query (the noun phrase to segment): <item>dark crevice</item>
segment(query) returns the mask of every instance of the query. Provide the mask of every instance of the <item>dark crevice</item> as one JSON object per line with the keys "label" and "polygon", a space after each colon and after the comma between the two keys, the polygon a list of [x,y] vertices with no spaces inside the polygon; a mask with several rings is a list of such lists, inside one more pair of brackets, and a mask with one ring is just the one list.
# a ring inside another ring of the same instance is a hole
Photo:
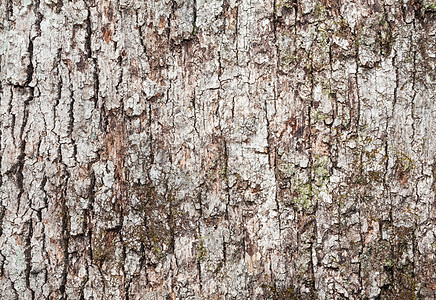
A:
{"label": "dark crevice", "polygon": [[218,68],[217,73],[218,77],[219,87],[217,90],[217,100],[218,104],[216,109],[215,114],[217,116],[218,120],[218,127],[220,128],[221,134],[222,132],[221,121],[221,117],[219,116],[220,104],[221,98],[222,82],[221,77],[223,70],[221,56],[221,52],[219,51],[217,52],[218,60]]}
{"label": "dark crevice", "polygon": [[3,277],[5,274],[5,270],[4,266],[6,257],[2,254],[1,249],[0,252],[0,277]]}
{"label": "dark crevice", "polygon": [[[174,254],[175,250],[175,218],[173,214],[175,208],[172,206],[174,206],[175,196],[171,195],[170,196],[169,205],[169,209],[167,217],[169,226],[169,235],[170,240],[168,248],[169,253],[170,253]],[[200,208],[202,208],[201,204],[200,203]]]}
{"label": "dark crevice", "polygon": [[85,45],[86,53],[87,51],[87,56],[88,58],[92,58],[92,48],[91,43],[92,38],[91,15],[90,7],[88,5],[87,10],[86,27]]}
{"label": "dark crevice", "polygon": [[170,43],[171,39],[171,20],[172,18],[175,14],[176,2],[173,0],[171,0],[171,9],[170,13],[167,18],[168,27],[167,30],[167,39]]}
{"label": "dark crevice", "polygon": [[11,21],[11,17],[13,17],[13,0],[5,0],[5,6],[6,20]]}
{"label": "dark crevice", "polygon": [[[124,109],[124,102],[122,98],[123,98],[123,89],[120,89],[120,86],[122,86],[124,72],[123,65],[123,56],[121,53],[118,58],[118,65],[120,69],[120,74],[118,78],[118,80],[115,87],[116,93],[117,94],[121,96],[121,111],[124,117],[125,110]],[[98,87],[94,89],[97,91],[98,94],[98,90],[99,88]],[[96,79],[98,82],[98,77]]]}
{"label": "dark crevice", "polygon": [[[59,48],[58,51],[57,55],[58,55],[57,59],[56,74],[58,78],[58,82],[56,94],[55,103],[53,106],[53,115],[55,119],[56,117],[56,110],[59,104],[62,97],[63,78],[62,77],[60,70],[60,68],[62,60],[61,61],[62,53],[62,48]],[[54,121],[55,124],[56,120],[56,118]]]}
{"label": "dark crevice", "polygon": [[133,278],[131,277],[128,281],[126,285],[125,292],[125,298],[126,300],[130,300],[130,289],[132,282]]}
{"label": "dark crevice", "polygon": [[243,220],[241,225],[244,226],[241,231],[242,231],[242,239],[241,243],[242,249],[241,248],[242,252],[243,260],[244,262],[247,261],[246,258],[246,253],[247,249],[246,247],[247,231],[245,227],[245,223],[246,225],[244,218],[245,220],[244,216],[242,216]]}
{"label": "dark crevice", "polygon": [[238,4],[236,11],[235,22],[236,20],[235,29],[235,38],[234,38],[236,53],[236,66],[240,65],[239,64],[239,50],[238,46],[239,24],[239,6]]}
{"label": "dark crevice", "polygon": [[[222,17],[223,24],[222,22],[223,32],[223,36],[225,36],[227,35],[226,28],[227,27],[226,22],[227,21],[226,17],[229,11],[229,9],[230,5],[229,0],[223,0],[221,7],[221,12],[220,16]],[[195,4],[196,6],[196,3]]]}
{"label": "dark crevice", "polygon": [[[63,250],[62,273],[62,278],[59,290],[62,296],[62,299],[65,300],[67,299],[66,288],[68,272],[69,260],[69,250],[68,252],[70,236],[69,223],[69,212],[68,207],[66,204],[66,200],[63,200],[62,207],[62,240],[63,244],[62,246]],[[65,184],[65,194],[66,192],[67,186],[69,179],[69,175],[67,170],[67,176]]]}
{"label": "dark crevice", "polygon": [[[2,236],[3,232],[3,221],[5,216],[6,210],[6,209],[1,203],[0,206],[0,237]],[[1,277],[1,273],[0,275]]]}
{"label": "dark crevice", "polygon": [[34,99],[34,88],[29,88],[30,92],[29,98],[24,101],[24,108],[22,125],[20,129],[20,136],[19,134],[20,144],[19,149],[20,153],[17,159],[18,161],[14,168],[16,171],[16,180],[18,189],[19,189],[18,197],[17,213],[20,209],[21,199],[25,191],[24,188],[24,177],[23,170],[25,162],[25,150],[26,142],[23,138],[26,125],[27,125],[29,111],[28,113],[28,103]]}
{"label": "dark crevice", "polygon": [[92,165],[88,165],[88,173],[89,171],[91,173],[90,178],[90,185],[88,193],[89,200],[87,209],[84,210],[84,223],[83,221],[84,229],[84,233],[85,231],[88,239],[89,248],[88,246],[89,252],[90,261],[93,261],[93,254],[92,243],[93,231],[92,222],[94,206],[95,194],[96,177],[94,172],[92,169]]}
{"label": "dark crevice", "polygon": [[195,90],[194,88],[193,95],[193,96],[191,101],[193,109],[194,120],[194,124],[193,124],[195,132],[197,133],[198,138],[201,138],[199,131],[197,127],[198,126],[197,122],[196,107],[196,95]]}
{"label": "dark crevice", "polygon": [[197,0],[193,0],[193,18],[192,25],[193,27],[191,35],[194,36],[197,34],[197,23],[196,25],[197,17]]}
{"label": "dark crevice", "polygon": [[139,35],[139,39],[141,46],[143,50],[143,52],[148,59],[147,51],[147,47],[144,41],[144,35],[143,28],[144,24],[139,24],[139,19],[138,10],[136,10],[136,21],[138,29]]}
{"label": "dark crevice", "polygon": [[[68,80],[70,83],[69,88],[68,86],[70,93],[70,101],[68,113],[69,117],[68,127],[67,129],[68,135],[71,141],[71,145],[73,148],[73,152],[72,156],[73,156],[75,161],[77,162],[77,145],[74,137],[73,136],[75,123],[74,110],[75,100],[72,83],[71,81],[72,75],[70,70],[68,68]],[[60,85],[62,89],[63,84],[61,79]],[[58,52],[61,53],[61,50]]]}
{"label": "dark crevice", "polygon": [[152,123],[153,119],[152,118],[152,112],[153,112],[151,103],[149,103],[148,106],[148,127],[147,127],[149,142],[149,152],[150,150],[149,158],[148,167],[147,171],[148,181],[151,182],[150,173],[151,168],[154,163],[154,155],[153,146],[154,142],[153,140]]}
{"label": "dark crevice", "polygon": [[230,187],[228,178],[229,166],[228,160],[229,154],[229,152],[226,140],[224,139],[223,138],[224,154],[224,173],[225,189],[227,203],[226,201],[225,215],[225,218],[228,222],[229,218],[229,213],[228,209],[230,204],[231,197],[230,199]]}
{"label": "dark crevice", "polygon": [[[94,100],[94,108],[97,108],[98,104],[99,94],[100,85],[99,80],[99,69],[98,62],[97,58],[93,58],[94,64],[93,81],[94,79],[94,94],[93,98]],[[103,103],[101,105],[104,109],[104,103]],[[106,125],[105,129],[107,127],[107,123]]]}
{"label": "dark crevice", "polygon": [[40,0],[35,0],[33,10],[36,17],[36,20],[34,26],[35,26],[36,36],[32,37],[31,36],[32,41],[37,37],[41,36],[41,27],[40,25],[43,19],[43,15],[40,11],[39,9],[40,7]]}
{"label": "dark crevice", "polygon": [[[202,253],[198,253],[197,256],[197,264],[198,278],[200,293],[201,293],[203,289],[202,282],[202,275],[201,260],[202,256],[201,258]],[[197,227],[198,233],[198,238],[199,248],[202,247],[202,242],[203,244],[201,233],[200,224],[198,224],[198,229]],[[198,249],[198,251],[202,251],[202,249]]]}
{"label": "dark crevice", "polygon": [[223,236],[222,246],[223,244],[222,253],[223,256],[223,260],[224,266],[227,262],[227,242],[226,242],[224,237]]}
{"label": "dark crevice", "polygon": [[32,80],[34,71],[33,60],[33,41],[30,37],[29,39],[28,49],[29,57],[29,63],[27,69],[27,78],[24,84],[24,86],[28,86]]}
{"label": "dark crevice", "polygon": [[43,175],[43,177],[41,181],[40,187],[39,188],[44,195],[44,206],[38,210],[39,212],[40,215],[41,213],[41,209],[49,207],[48,206],[48,200],[47,193],[45,189],[45,187],[47,183],[47,176],[45,175]]}
{"label": "dark crevice", "polygon": [[57,2],[55,6],[55,13],[59,14],[61,12],[63,5],[63,0],[57,0]]}
{"label": "dark crevice", "polygon": [[[88,59],[92,59],[94,68],[93,73],[93,78],[94,94],[92,98],[94,101],[94,108],[97,108],[98,104],[99,94],[99,74],[98,59],[97,57],[93,57],[92,44],[92,37],[93,31],[92,27],[91,12],[90,6],[87,5],[87,11],[86,26],[85,47]],[[102,108],[101,113],[103,113],[103,109]],[[102,103],[102,107],[104,106]]]}
{"label": "dark crevice", "polygon": [[[278,197],[279,184],[278,183],[279,181],[277,163],[277,157],[278,153],[274,141],[274,134],[271,136],[270,122],[268,117],[268,113],[267,104],[265,100],[265,110],[267,125],[268,156],[269,164],[274,173],[275,189],[274,198],[276,205],[278,219],[279,231],[279,235],[280,245],[282,245],[282,225],[280,205]],[[277,18],[277,5],[276,0],[274,0],[273,7],[273,36],[275,48],[275,58],[276,62],[274,72],[273,70],[275,82],[273,89],[273,95],[274,113],[276,114],[277,111],[276,106],[277,101],[280,93],[277,89],[279,80],[278,73],[280,69],[280,47],[278,43],[277,30],[278,21]]]}
{"label": "dark crevice", "polygon": [[[315,266],[313,254],[315,251],[315,246],[317,233],[316,214],[318,206],[318,199],[314,204],[313,180],[314,182],[313,173],[313,164],[312,125],[312,111],[314,108],[314,80],[313,59],[312,54],[309,54],[308,57],[310,61],[309,80],[310,78],[310,102],[308,106],[308,120],[309,132],[307,144],[309,145],[309,163],[308,167],[309,171],[309,188],[310,202],[314,208],[312,213],[314,217],[313,220],[313,235],[310,242],[310,259],[309,264],[311,280],[310,285],[310,294],[312,298],[316,298]],[[315,39],[315,41],[318,34],[317,32]]]}
{"label": "dark crevice", "polygon": [[74,138],[72,137],[74,129],[75,118],[74,117],[74,108],[75,100],[72,94],[71,96],[71,101],[69,105],[69,115],[68,132],[68,136],[69,134],[71,141],[72,139],[73,146],[75,143]]}
{"label": "dark crevice", "polygon": [[[267,147],[266,151],[268,155],[268,161],[270,169],[274,169],[275,165],[274,167],[272,156],[272,148],[271,143],[272,137],[270,133],[271,131],[270,126],[270,122],[268,116],[268,102],[265,96],[264,103],[264,111],[265,115],[266,125],[267,137],[266,135],[267,143]],[[276,99],[274,94],[274,101]],[[275,95],[275,91],[274,89],[274,93]]]}
{"label": "dark crevice", "polygon": [[11,285],[11,287],[13,291],[15,298],[14,296],[14,300],[19,300],[20,298],[19,299],[19,294],[15,286],[15,282],[14,281],[10,281]]}
{"label": "dark crevice", "polygon": [[35,292],[31,289],[30,282],[30,276],[32,265],[32,256],[31,251],[32,247],[31,245],[31,241],[33,234],[33,223],[31,218],[28,224],[28,231],[27,235],[25,239],[25,247],[24,252],[26,264],[25,274],[26,288],[30,290],[31,294],[31,300],[35,299]]}
{"label": "dark crevice", "polygon": [[[412,143],[416,142],[415,141],[415,137],[416,131],[415,124],[416,120],[415,113],[415,103],[417,94],[416,87],[416,75],[417,71],[416,54],[417,49],[413,49],[413,58],[412,65],[413,63],[412,84],[412,89],[413,93],[411,101],[411,109],[412,125],[411,123],[412,131]],[[416,271],[420,256],[419,253],[418,242],[416,236],[416,231],[419,226],[418,221],[418,213],[417,211],[415,216],[414,214],[414,227],[412,239],[412,250],[413,254],[412,261],[412,282],[415,282],[417,276]],[[416,180],[414,186],[415,206],[415,210],[417,210],[421,198],[418,193],[418,188],[419,180]],[[414,36],[412,33],[410,37],[411,45],[415,45],[419,42],[414,42]],[[416,32],[416,22],[414,19],[413,26],[413,32]],[[415,289],[411,291],[415,296]],[[398,88],[398,82],[396,86]],[[421,164],[421,169],[423,167]],[[418,175],[414,175],[417,177],[418,177]],[[422,169],[421,170],[422,175]]]}

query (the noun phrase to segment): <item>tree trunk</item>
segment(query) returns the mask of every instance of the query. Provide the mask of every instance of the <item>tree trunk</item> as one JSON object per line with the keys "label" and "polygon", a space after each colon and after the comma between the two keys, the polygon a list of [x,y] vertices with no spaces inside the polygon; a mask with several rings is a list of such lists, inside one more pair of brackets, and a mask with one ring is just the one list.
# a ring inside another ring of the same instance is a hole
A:
{"label": "tree trunk", "polygon": [[39,1],[0,0],[1,81],[0,126],[0,294],[2,299],[373,299],[434,299],[436,295],[436,123],[435,85],[436,3],[432,0],[377,1],[307,0],[199,0]]}

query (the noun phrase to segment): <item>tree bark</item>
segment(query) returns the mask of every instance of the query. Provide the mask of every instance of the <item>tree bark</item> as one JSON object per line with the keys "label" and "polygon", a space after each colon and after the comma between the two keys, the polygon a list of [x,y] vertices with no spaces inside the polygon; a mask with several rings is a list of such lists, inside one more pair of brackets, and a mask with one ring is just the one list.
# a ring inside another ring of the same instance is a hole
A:
{"label": "tree bark", "polygon": [[0,0],[0,85],[0,298],[4,299],[436,299],[436,145],[435,62],[436,29],[434,0],[375,1],[307,0],[204,0],[34,1]]}

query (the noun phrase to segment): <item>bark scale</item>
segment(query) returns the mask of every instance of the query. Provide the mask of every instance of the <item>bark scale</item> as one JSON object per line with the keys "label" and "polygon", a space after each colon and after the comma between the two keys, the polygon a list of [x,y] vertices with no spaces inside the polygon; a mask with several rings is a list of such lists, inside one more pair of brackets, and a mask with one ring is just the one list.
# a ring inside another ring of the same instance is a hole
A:
{"label": "bark scale", "polygon": [[82,1],[24,1],[0,0],[0,142],[0,295],[5,299],[224,299],[342,299],[434,299],[436,294],[436,204],[436,135],[435,76],[436,4],[433,0],[377,1],[306,0]]}

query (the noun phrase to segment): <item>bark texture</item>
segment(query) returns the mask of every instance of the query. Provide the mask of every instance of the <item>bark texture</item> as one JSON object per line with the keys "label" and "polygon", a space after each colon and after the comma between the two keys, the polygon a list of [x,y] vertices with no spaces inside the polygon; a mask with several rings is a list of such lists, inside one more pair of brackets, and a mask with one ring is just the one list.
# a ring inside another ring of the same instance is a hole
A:
{"label": "bark texture", "polygon": [[434,0],[375,1],[309,0],[123,0],[116,1],[0,0],[0,97],[0,294],[2,299],[207,299],[434,299],[436,294],[436,123],[435,83],[436,5]]}

